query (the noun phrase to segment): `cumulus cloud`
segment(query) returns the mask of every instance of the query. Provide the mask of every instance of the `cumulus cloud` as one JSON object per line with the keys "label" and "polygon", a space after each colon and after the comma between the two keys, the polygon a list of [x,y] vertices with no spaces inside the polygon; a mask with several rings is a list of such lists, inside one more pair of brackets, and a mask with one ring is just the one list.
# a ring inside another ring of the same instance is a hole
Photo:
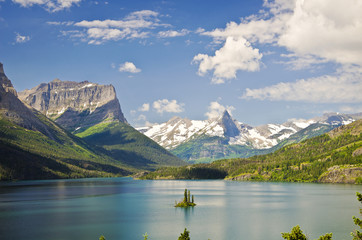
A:
{"label": "cumulus cloud", "polygon": [[[264,0],[264,9],[258,14],[242,19],[240,23],[231,22],[227,24],[225,28],[208,31],[200,30],[199,34],[212,37],[216,43],[224,43],[223,47],[215,52],[215,57],[217,52],[225,48],[227,40],[231,38],[235,40],[245,39],[247,45],[240,48],[255,50],[255,58],[251,58],[251,63],[260,63],[262,55],[258,51],[261,46],[276,47],[290,52],[286,56],[291,56],[292,60],[289,65],[293,64],[292,69],[299,69],[317,64],[328,62],[333,62],[341,64],[353,64],[362,65],[362,20],[362,2],[357,0],[347,0],[343,1],[337,0],[276,0],[272,1]],[[208,70],[213,70],[213,79],[229,79],[235,77],[235,72],[241,70],[250,72],[249,68],[234,67],[231,71],[220,72],[216,70],[220,65],[216,64],[212,64],[211,57],[204,54],[200,54],[194,57],[200,62],[199,69],[199,73],[204,73],[206,68]],[[238,59],[233,55],[225,55],[224,61],[237,64],[243,61],[249,62],[248,55],[245,60],[241,54]],[[245,45],[244,41],[240,41],[237,45]],[[218,80],[217,82],[225,82],[222,80]]]}
{"label": "cumulus cloud", "polygon": [[141,72],[141,69],[139,69],[133,64],[135,63],[130,62],[126,62],[122,64],[120,64],[120,66],[118,70],[121,72],[137,73]]}
{"label": "cumulus cloud", "polygon": [[69,8],[75,4],[79,4],[82,0],[36,0],[11,0],[15,3],[19,4],[23,7],[30,7],[34,5],[39,5],[45,8],[47,11],[52,12],[56,12],[62,10],[66,8]]}
{"label": "cumulus cloud", "polygon": [[242,97],[244,99],[253,99],[277,101],[300,101],[305,102],[328,103],[355,103],[362,102],[362,70],[357,68],[352,70],[344,69],[340,69],[337,73],[330,75],[323,75],[323,76],[306,79],[301,79],[294,82],[282,82],[274,85],[256,89],[247,89]]}
{"label": "cumulus cloud", "polygon": [[144,103],[139,109],[138,107],[138,111],[145,112],[149,111],[150,109],[150,104],[148,103]]}
{"label": "cumulus cloud", "polygon": [[16,33],[16,35],[15,39],[16,43],[24,43],[30,40],[30,37],[28,36],[23,36],[18,33]]}
{"label": "cumulus cloud", "polygon": [[362,65],[362,30],[362,2],[357,0],[346,0],[342,1],[336,0],[304,0],[306,1],[297,0],[293,12],[285,24],[285,28],[278,40],[278,44],[285,47],[289,50],[301,56],[306,55],[314,55],[337,63],[348,64],[352,63]]}
{"label": "cumulus cloud", "polygon": [[177,103],[177,101],[175,100],[161,99],[163,100],[158,100],[153,102],[153,107],[158,113],[162,114],[163,112],[176,113],[183,112],[184,110],[183,108],[184,104],[182,103]]}
{"label": "cumulus cloud", "polygon": [[166,38],[175,37],[184,36],[188,34],[190,32],[186,29],[182,29],[181,31],[169,30],[165,31],[161,31],[158,33],[158,37],[162,38]]}
{"label": "cumulus cloud", "polygon": [[214,102],[210,102],[210,104],[208,108],[209,111],[205,113],[205,117],[206,116],[209,118],[207,119],[212,119],[220,117],[224,112],[226,110],[231,114],[233,110],[235,110],[236,109],[232,106],[226,106],[226,107],[222,105],[218,102],[216,101],[212,101]]}
{"label": "cumulus cloud", "polygon": [[86,37],[82,38],[87,40],[89,44],[101,44],[108,41],[118,41],[124,39],[140,39],[149,38],[152,29],[170,27],[170,25],[163,23],[158,19],[159,13],[154,11],[148,10],[143,10],[141,11],[136,11],[131,13],[122,19],[120,20],[104,19],[106,20],[91,20],[93,21],[84,20],[74,23],[73,26],[81,28],[86,32]]}
{"label": "cumulus cloud", "polygon": [[259,70],[260,66],[260,59],[262,58],[262,54],[260,54],[258,49],[252,48],[250,44],[246,39],[242,38],[235,39],[232,37],[228,37],[225,42],[224,46],[220,49],[216,51],[214,56],[209,56],[205,54],[199,54],[193,58],[193,63],[200,63],[198,73],[202,76],[209,71],[213,71],[212,83],[219,84],[225,82],[225,79],[235,78],[237,70],[251,71],[255,71]]}

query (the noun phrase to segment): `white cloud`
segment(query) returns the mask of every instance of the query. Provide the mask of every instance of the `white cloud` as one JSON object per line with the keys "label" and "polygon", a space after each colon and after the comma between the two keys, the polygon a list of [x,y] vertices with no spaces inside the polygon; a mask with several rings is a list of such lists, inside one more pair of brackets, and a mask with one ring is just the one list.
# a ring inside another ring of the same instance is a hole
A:
{"label": "white cloud", "polygon": [[232,106],[226,106],[226,107],[220,104],[219,102],[215,101],[214,102],[210,102],[210,104],[208,108],[209,111],[205,113],[205,117],[206,116],[209,118],[207,119],[212,119],[220,117],[224,112],[226,110],[231,114],[233,110],[235,110],[236,109]]}
{"label": "white cloud", "polygon": [[199,54],[193,58],[193,63],[200,63],[199,68],[199,75],[203,76],[209,71],[213,71],[213,75],[212,82],[216,84],[224,83],[225,79],[231,79],[236,77],[236,73],[238,70],[251,71],[255,71],[259,70],[260,66],[260,59],[262,58],[262,54],[260,54],[258,49],[254,49],[246,39],[242,38],[234,39],[234,37],[228,37],[225,42],[224,46],[220,49],[215,52],[215,56],[209,56],[205,54]]}
{"label": "white cloud", "polygon": [[126,62],[122,64],[121,63],[119,69],[118,69],[120,72],[124,72],[137,73],[141,72],[141,69],[139,69],[131,62]]}
{"label": "white cloud", "polygon": [[150,109],[150,104],[148,103],[144,103],[139,109],[138,107],[138,111],[145,112],[149,111]]}
{"label": "white cloud", "polygon": [[156,17],[160,14],[159,13],[151,10],[140,10],[142,11],[137,11],[133,12],[126,17],[126,19],[132,20],[133,19],[142,19],[146,18],[147,20],[147,18]]}
{"label": "white cloud", "polygon": [[34,5],[39,5],[43,7],[48,11],[50,12],[54,12],[62,10],[66,8],[70,8],[73,4],[79,4],[82,0],[36,0],[11,0],[15,3],[16,3],[20,4],[23,7],[30,7]]}
{"label": "white cloud", "polygon": [[23,36],[18,33],[16,33],[16,35],[15,39],[16,43],[24,43],[30,40],[30,37],[28,36]]}
{"label": "white cloud", "polygon": [[158,100],[153,102],[153,107],[158,113],[169,112],[176,113],[183,112],[184,110],[183,108],[184,104],[182,103],[177,103],[177,101],[175,100],[161,99],[163,100]]}
{"label": "white cloud", "polygon": [[62,26],[60,25],[66,26],[70,26],[74,24],[74,22],[72,21],[66,21],[60,22],[52,21],[48,21],[47,24],[49,25]]}
{"label": "white cloud", "polygon": [[285,47],[289,50],[301,56],[306,55],[314,55],[332,61],[344,64],[352,63],[362,65],[362,2],[357,0],[321,0],[317,1],[313,0],[306,0],[304,1],[298,0],[293,11],[285,25],[285,29],[279,37],[278,44]]}
{"label": "white cloud", "polygon": [[144,10],[131,13],[121,20],[114,20],[110,19],[102,20],[94,20],[90,21],[84,20],[73,24],[74,26],[84,28],[87,30],[87,39],[89,44],[101,44],[110,40],[114,41],[118,41],[124,39],[139,39],[148,38],[151,33],[150,31],[156,28],[165,27],[170,27],[170,25],[162,23],[158,18],[159,13],[154,11],[148,10]]}
{"label": "white cloud", "polygon": [[182,29],[181,31],[170,30],[164,31],[160,31],[158,34],[159,37],[162,38],[168,38],[173,37],[184,36],[188,34],[190,32],[186,29]]}
{"label": "white cloud", "polygon": [[281,56],[287,58],[287,60],[285,61],[281,61],[280,63],[287,65],[289,69],[294,70],[299,70],[303,69],[312,68],[319,64],[326,63],[328,62],[328,60],[314,56],[309,55],[299,56],[295,54],[281,54]]}
{"label": "white cloud", "polygon": [[356,68],[351,70],[347,69],[342,69],[333,75],[326,75],[318,77],[306,79],[301,79],[294,82],[283,82],[267,87],[256,89],[246,89],[246,91],[242,97],[244,99],[253,99],[277,101],[300,101],[305,102],[328,103],[355,103],[362,102],[362,69]]}
{"label": "white cloud", "polygon": [[[199,34],[213,37],[215,43],[225,42],[224,46],[217,52],[225,48],[226,42],[229,38],[238,39],[245,39],[250,44],[249,48],[257,51],[260,46],[265,46],[287,50],[290,54],[284,55],[292,57],[291,61],[292,69],[298,69],[328,62],[335,62],[341,64],[353,64],[362,65],[362,2],[358,0],[280,0],[270,1],[264,0],[264,8],[259,14],[242,19],[240,24],[233,22],[228,23],[224,29],[215,29],[211,31],[198,30]],[[226,79],[234,78],[237,70],[250,71],[249,68],[240,68],[235,67],[233,71],[218,74],[216,70],[218,65],[209,63],[210,57],[204,54],[199,54],[194,58],[206,61],[200,61],[199,74],[209,70],[214,70],[213,79],[219,79],[217,82],[221,83]],[[224,62],[241,62],[245,59],[241,57],[237,60],[234,55],[225,55]],[[261,52],[260,57],[253,60],[258,63],[261,59]]]}

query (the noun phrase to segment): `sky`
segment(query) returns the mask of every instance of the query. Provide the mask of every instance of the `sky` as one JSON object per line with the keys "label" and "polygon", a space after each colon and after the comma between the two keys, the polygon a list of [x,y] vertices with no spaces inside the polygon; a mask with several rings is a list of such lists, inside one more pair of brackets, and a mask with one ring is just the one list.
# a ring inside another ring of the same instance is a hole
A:
{"label": "sky", "polygon": [[68,81],[88,81],[101,84],[112,84],[115,88],[124,114],[129,123],[136,127],[165,122],[174,116],[198,120],[214,118],[227,109],[238,121],[254,126],[270,123],[281,123],[293,119],[309,119],[329,112],[352,113],[362,112],[362,0],[356,0],[203,0],[117,0],[98,1],[76,0],[0,0],[0,60],[4,65],[5,72],[18,92],[57,78]]}

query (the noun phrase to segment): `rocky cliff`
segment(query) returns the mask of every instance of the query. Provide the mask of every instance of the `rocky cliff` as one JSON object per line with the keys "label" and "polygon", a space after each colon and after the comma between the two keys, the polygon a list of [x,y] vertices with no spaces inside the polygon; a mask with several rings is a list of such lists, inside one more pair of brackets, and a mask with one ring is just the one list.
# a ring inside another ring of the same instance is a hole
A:
{"label": "rocky cliff", "polygon": [[87,128],[102,122],[107,122],[118,121],[126,123],[127,122],[123,114],[113,86],[111,85],[101,85],[85,81],[81,82],[63,81],[56,79],[49,83],[43,83],[29,90],[24,90],[18,94],[20,99],[69,130],[74,131],[83,128]]}
{"label": "rocky cliff", "polygon": [[5,118],[11,122],[16,124],[27,129],[32,130],[38,131],[54,140],[54,137],[48,126],[47,126],[36,116],[37,112],[33,109],[26,105],[18,99],[17,95],[18,95],[11,82],[4,73],[3,65],[4,64],[0,63],[0,118]]}

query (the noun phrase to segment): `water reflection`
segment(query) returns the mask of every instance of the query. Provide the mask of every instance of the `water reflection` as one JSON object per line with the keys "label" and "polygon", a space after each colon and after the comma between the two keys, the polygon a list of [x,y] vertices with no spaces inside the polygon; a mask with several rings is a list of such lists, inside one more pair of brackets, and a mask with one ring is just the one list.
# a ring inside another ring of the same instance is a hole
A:
{"label": "water reflection", "polygon": [[[359,205],[355,198],[355,192],[361,189],[358,186],[304,184],[251,183],[220,181],[134,181],[128,178],[98,179],[35,181],[0,184],[0,231],[5,239],[38,239],[96,239],[101,235],[105,235],[107,239],[116,239],[139,240],[146,231],[152,239],[166,240],[176,239],[185,227],[190,231],[192,240],[205,239],[281,239],[280,232],[290,231],[291,227],[300,224],[313,240],[325,232],[333,232],[334,239],[349,239],[349,233],[354,227],[351,215],[358,215]],[[174,208],[174,202],[182,199],[185,187],[195,196],[196,207],[192,208]]]}

